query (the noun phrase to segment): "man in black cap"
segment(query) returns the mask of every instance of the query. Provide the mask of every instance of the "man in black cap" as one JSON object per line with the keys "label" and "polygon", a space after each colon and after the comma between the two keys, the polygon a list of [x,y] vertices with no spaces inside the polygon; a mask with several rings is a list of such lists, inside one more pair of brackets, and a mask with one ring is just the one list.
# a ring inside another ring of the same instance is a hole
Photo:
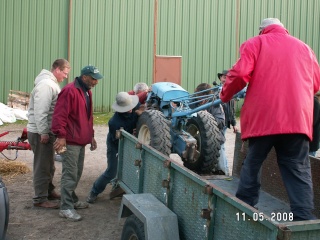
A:
{"label": "man in black cap", "polygon": [[[237,126],[236,128],[235,108],[235,100],[233,99],[232,98],[229,102],[225,103],[222,104],[225,114],[225,127],[223,131],[223,132],[225,136],[226,129],[229,128],[233,127],[233,130],[235,134],[238,130]],[[220,81],[222,86],[223,86],[226,80],[226,76],[228,73],[228,71],[227,70],[223,70],[222,73],[218,73],[217,75]]]}
{"label": "man in black cap", "polygon": [[[233,131],[235,134],[238,130],[236,126],[235,111],[235,101],[236,100],[232,99],[230,101],[225,103],[221,103],[225,116],[225,124],[222,131],[223,135],[225,136],[225,135],[227,128],[231,129],[231,125],[233,127]],[[225,144],[224,142],[221,146],[219,161],[220,162],[225,164],[225,175],[230,175],[228,168],[228,160],[226,156],[225,149]],[[222,72],[217,74],[218,78],[221,83],[222,87],[226,80],[226,76],[228,72],[227,70],[223,70]],[[215,82],[212,84],[216,85]]]}
{"label": "man in black cap", "polygon": [[54,148],[62,157],[61,197],[61,203],[59,215],[73,221],[80,221],[82,218],[75,210],[89,207],[89,203],[79,201],[75,191],[82,174],[84,162],[85,148],[86,144],[91,144],[91,152],[97,148],[97,144],[94,137],[93,122],[92,94],[91,89],[98,84],[98,80],[103,78],[98,69],[93,66],[86,66],[81,71],[81,76],[75,78],[75,80],[64,87],[58,97],[57,103],[54,110],[52,127],[51,129],[57,138],[54,144]]}

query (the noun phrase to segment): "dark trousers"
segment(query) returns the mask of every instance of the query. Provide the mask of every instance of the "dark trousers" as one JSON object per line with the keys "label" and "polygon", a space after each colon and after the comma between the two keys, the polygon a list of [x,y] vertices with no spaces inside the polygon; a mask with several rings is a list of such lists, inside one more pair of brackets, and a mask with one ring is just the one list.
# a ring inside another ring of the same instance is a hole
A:
{"label": "dark trousers", "polygon": [[302,134],[282,134],[280,135],[274,135],[250,138],[248,153],[242,167],[240,175],[240,180],[236,196],[238,198],[250,205],[254,206],[258,203],[261,180],[261,167],[263,162],[272,148],[273,146],[276,152],[278,164],[282,177],[290,202],[290,206],[295,220],[308,220],[315,219],[315,216],[311,213],[314,208],[313,195],[313,189],[311,171],[309,156],[309,142],[307,137]]}
{"label": "dark trousers", "polygon": [[117,174],[118,160],[118,146],[114,144],[110,143],[110,140],[107,140],[107,168],[104,172],[104,173],[99,176],[94,183],[91,192],[97,195],[103,192],[108,184],[115,178]]}
{"label": "dark trousers", "polygon": [[55,171],[54,160],[54,155],[53,142],[55,141],[55,137],[53,135],[49,135],[49,142],[46,144],[40,143],[41,136],[37,133],[28,132],[28,140],[31,146],[32,150],[34,154],[33,169],[33,182],[35,194],[33,198],[33,202],[36,203],[47,201],[48,194],[49,194],[53,191],[55,187],[52,182],[54,175]]}

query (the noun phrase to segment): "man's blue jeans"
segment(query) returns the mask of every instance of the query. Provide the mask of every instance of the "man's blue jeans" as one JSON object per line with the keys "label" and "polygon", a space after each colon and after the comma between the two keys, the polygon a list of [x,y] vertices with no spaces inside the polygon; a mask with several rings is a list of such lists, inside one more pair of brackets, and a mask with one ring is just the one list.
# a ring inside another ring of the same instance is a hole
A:
{"label": "man's blue jeans", "polygon": [[240,180],[236,196],[238,198],[250,205],[254,206],[258,203],[260,187],[261,183],[260,179],[261,175],[261,167],[263,162],[266,158],[272,147],[274,147],[277,155],[277,161],[283,181],[289,197],[291,210],[294,216],[294,220],[311,220],[316,218],[312,213],[314,206],[313,197],[313,188],[309,155],[309,142],[307,137],[302,134],[281,134],[275,135],[249,138],[249,147],[247,155],[242,167],[240,175]]}
{"label": "man's blue jeans", "polygon": [[309,155],[315,157],[316,155],[316,151],[311,151],[313,152],[309,152]]}
{"label": "man's blue jeans", "polygon": [[118,164],[118,149],[117,145],[108,142],[107,140],[107,168],[103,174],[98,177],[96,181],[95,181],[91,190],[93,194],[97,195],[104,191],[107,185],[110,181],[116,177]]}

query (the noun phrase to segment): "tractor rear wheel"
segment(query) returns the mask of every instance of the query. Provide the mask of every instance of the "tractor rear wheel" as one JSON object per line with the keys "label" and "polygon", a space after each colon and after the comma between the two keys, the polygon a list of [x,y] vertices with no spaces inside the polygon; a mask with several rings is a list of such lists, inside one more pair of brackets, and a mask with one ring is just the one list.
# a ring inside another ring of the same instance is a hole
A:
{"label": "tractor rear wheel", "polygon": [[143,143],[151,146],[160,152],[167,156],[169,156],[171,152],[171,141],[169,125],[171,123],[164,117],[163,113],[157,110],[145,110],[139,117],[137,125],[137,137],[139,141]]}
{"label": "tractor rear wheel", "polygon": [[216,170],[219,160],[219,151],[221,147],[219,141],[221,134],[219,129],[217,123],[214,118],[209,112],[205,111],[199,111],[196,116],[189,119],[186,125],[186,131],[192,135],[197,141],[197,149],[199,152],[199,157],[191,161],[184,161],[184,166],[190,169],[200,173],[210,173]]}

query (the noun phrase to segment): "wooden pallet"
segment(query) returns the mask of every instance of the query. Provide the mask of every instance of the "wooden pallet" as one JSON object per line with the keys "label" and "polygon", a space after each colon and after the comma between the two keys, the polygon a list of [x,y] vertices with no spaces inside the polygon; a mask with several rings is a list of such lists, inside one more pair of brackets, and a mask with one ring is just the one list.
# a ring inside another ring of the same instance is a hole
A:
{"label": "wooden pallet", "polygon": [[27,110],[29,105],[30,94],[26,92],[18,91],[14,90],[10,90],[8,97],[7,105],[12,108],[16,109]]}

